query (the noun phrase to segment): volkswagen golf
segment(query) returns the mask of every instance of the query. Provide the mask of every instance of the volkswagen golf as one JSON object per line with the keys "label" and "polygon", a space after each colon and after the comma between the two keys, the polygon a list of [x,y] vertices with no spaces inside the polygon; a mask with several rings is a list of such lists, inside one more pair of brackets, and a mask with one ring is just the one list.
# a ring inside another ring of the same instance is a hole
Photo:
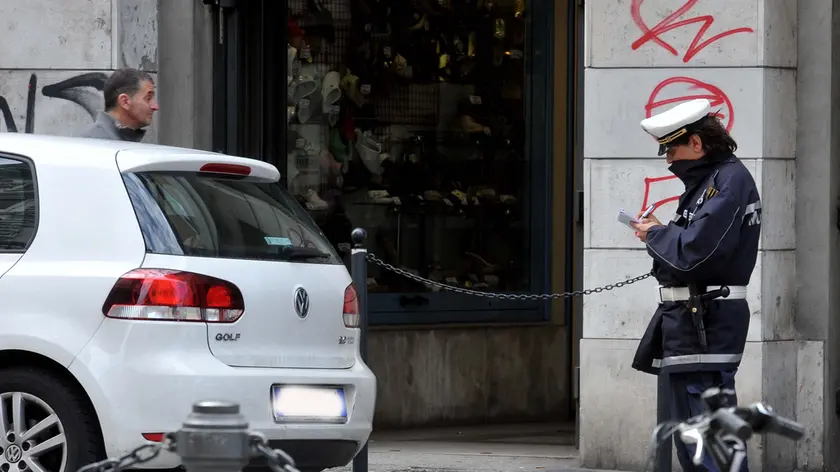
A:
{"label": "volkswagen golf", "polygon": [[[94,461],[122,455],[145,443],[162,441],[164,433],[178,429],[196,401],[218,399],[238,402],[252,429],[265,435],[271,446],[287,451],[303,470],[316,471],[349,463],[371,434],[377,380],[359,355],[359,308],[353,283],[338,254],[305,210],[280,184],[276,167],[257,160],[195,150],[138,143],[32,135],[0,134],[0,471],[69,472]],[[178,456],[165,452],[141,468],[169,468],[179,466]]]}

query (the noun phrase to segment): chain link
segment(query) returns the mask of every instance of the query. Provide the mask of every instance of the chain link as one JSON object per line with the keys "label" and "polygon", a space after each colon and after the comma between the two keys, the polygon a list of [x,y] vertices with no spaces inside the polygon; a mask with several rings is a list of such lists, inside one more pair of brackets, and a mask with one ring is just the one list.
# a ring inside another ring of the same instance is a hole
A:
{"label": "chain link", "polygon": [[651,277],[653,273],[651,272],[625,280],[592,289],[588,289],[559,293],[528,294],[506,293],[494,293],[458,287],[442,283],[422,277],[383,261],[369,251],[366,256],[366,260],[392,272],[424,285],[455,293],[493,299],[508,300],[553,300],[604,292],[629,285]]}
{"label": "chain link", "polygon": [[255,433],[251,433],[251,441],[252,447],[255,453],[266,458],[269,468],[274,472],[300,472],[296,467],[294,460],[286,453],[279,449],[271,449],[266,440],[262,435]]}
{"label": "chain link", "polygon": [[[163,451],[175,451],[175,445],[174,434],[168,434],[163,443],[146,444],[117,459],[111,458],[82,467],[76,472],[120,472],[133,466],[147,462],[155,458]],[[261,434],[252,432],[249,436],[249,441],[252,453],[263,457],[267,460],[268,467],[274,472],[299,472],[292,457],[280,449],[271,449],[265,437]]]}
{"label": "chain link", "polygon": [[164,450],[171,450],[174,446],[174,442],[168,437],[163,443],[147,444],[138,447],[129,453],[119,458],[115,459],[110,458],[81,467],[77,472],[120,472],[136,465],[148,462],[155,458]]}

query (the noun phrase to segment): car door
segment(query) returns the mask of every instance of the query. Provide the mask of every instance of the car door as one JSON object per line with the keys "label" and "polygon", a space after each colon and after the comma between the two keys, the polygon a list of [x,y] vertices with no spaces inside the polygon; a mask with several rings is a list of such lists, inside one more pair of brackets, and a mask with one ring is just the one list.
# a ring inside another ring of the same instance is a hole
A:
{"label": "car door", "polygon": [[26,251],[34,237],[37,226],[37,205],[34,167],[28,160],[15,156],[7,156],[0,153],[0,278],[17,263]]}

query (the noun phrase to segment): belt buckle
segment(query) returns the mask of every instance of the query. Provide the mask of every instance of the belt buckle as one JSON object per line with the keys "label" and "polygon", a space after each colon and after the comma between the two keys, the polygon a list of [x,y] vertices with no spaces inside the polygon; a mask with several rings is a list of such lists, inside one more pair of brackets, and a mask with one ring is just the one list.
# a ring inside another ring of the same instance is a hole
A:
{"label": "belt buckle", "polygon": [[668,288],[661,285],[659,285],[657,289],[657,292],[658,304],[660,304],[664,303],[664,299],[662,290],[666,288]]}

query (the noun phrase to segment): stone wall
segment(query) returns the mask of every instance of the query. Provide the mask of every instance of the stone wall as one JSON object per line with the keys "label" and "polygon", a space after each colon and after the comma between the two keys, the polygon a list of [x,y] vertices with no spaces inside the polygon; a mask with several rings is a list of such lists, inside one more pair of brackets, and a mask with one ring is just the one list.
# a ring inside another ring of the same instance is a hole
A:
{"label": "stone wall", "polygon": [[[591,0],[586,2],[584,172],[586,191],[584,245],[585,287],[593,287],[649,271],[652,261],[631,231],[614,221],[620,207],[633,212],[657,201],[663,205],[655,212],[665,222],[673,215],[683,185],[668,170],[663,158],[656,156],[657,143],[638,126],[641,119],[693,98],[708,98],[739,146],[736,154],[753,173],[763,200],[762,231],[759,259],[748,290],[752,315],[747,349],[736,381],[742,403],[765,399],[782,414],[795,417],[803,405],[822,400],[822,391],[806,385],[820,369],[822,355],[810,344],[800,342],[793,318],[796,291],[794,210],[796,187],[796,114],[797,2],[782,0]],[[649,436],[640,431],[651,431],[655,423],[656,378],[630,368],[635,348],[655,308],[655,281],[649,279],[632,287],[585,299],[581,351],[581,458],[587,467],[637,469],[643,464]],[[797,445],[784,439],[756,438],[750,445],[751,470],[793,470],[798,462],[819,460],[820,448],[797,452]],[[821,426],[811,424],[810,439],[822,438]]]}
{"label": "stone wall", "polygon": [[371,332],[368,350],[368,364],[379,380],[374,425],[375,429],[385,429],[435,425],[541,421],[564,421],[570,418],[569,397],[570,393],[569,348],[568,330],[562,326],[536,326],[394,329],[377,329]]}
{"label": "stone wall", "polygon": [[[157,0],[30,0],[25,2],[9,1],[0,3],[0,42],[3,46],[0,58],[0,131],[57,135],[73,135],[93,121],[94,114],[103,108],[102,87],[105,79],[112,70],[125,66],[140,68],[157,75]],[[156,126],[152,125],[145,141],[156,142]]]}

